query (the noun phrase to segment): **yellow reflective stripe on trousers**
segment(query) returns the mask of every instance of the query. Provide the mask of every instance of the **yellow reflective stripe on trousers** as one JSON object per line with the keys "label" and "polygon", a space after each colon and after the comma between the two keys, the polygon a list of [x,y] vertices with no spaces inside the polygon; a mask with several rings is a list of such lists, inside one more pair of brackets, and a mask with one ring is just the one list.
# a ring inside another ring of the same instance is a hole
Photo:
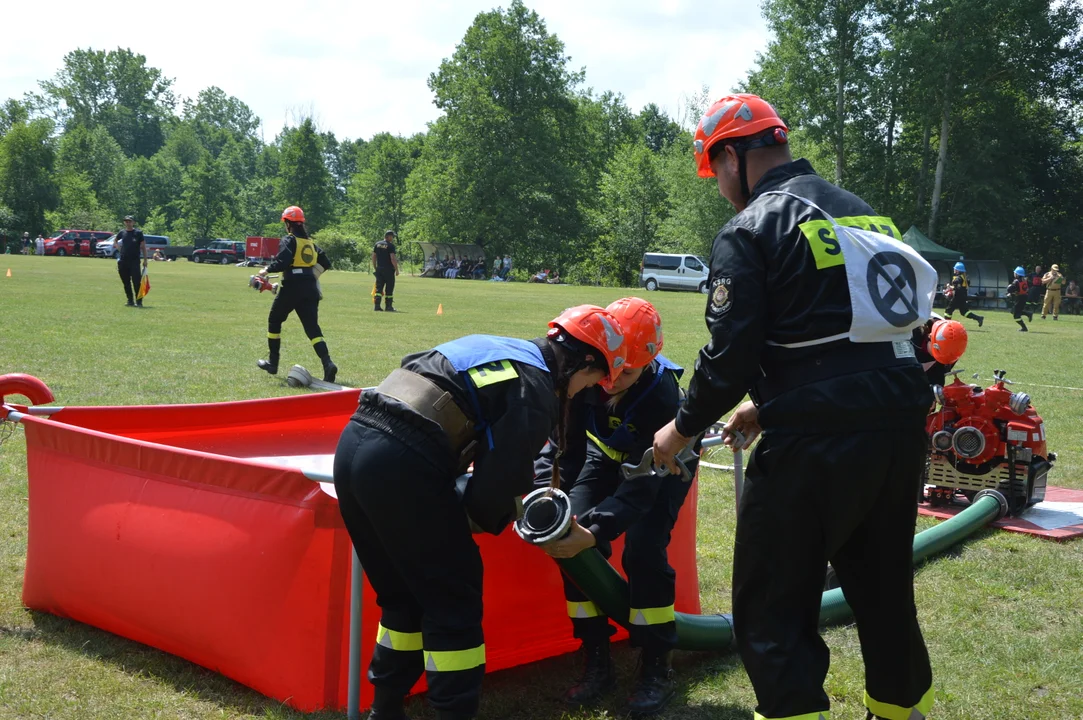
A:
{"label": "yellow reflective stripe on trousers", "polygon": [[270,339],[280,339],[281,335],[281,333],[274,333],[268,332],[267,336],[269,340]]}
{"label": "yellow reflective stripe on trousers", "polygon": [[314,345],[324,341],[324,338],[321,336],[311,339],[311,343]]}
{"label": "yellow reflective stripe on trousers", "polygon": [[934,692],[931,687],[916,705],[908,708],[878,701],[874,699],[866,692],[864,698],[864,703],[868,710],[874,714],[886,720],[925,720],[934,703]]}
{"label": "yellow reflective stripe on trousers", "polygon": [[470,670],[485,664],[485,644],[469,649],[450,651],[424,651],[424,663],[426,671],[447,672]]}
{"label": "yellow reflective stripe on trousers", "polygon": [[629,622],[633,625],[645,626],[662,624],[675,621],[675,617],[674,604],[666,607],[646,608],[631,608]]}
{"label": "yellow reflective stripe on trousers", "polygon": [[768,718],[758,713],[758,712],[754,714],[754,720],[830,720],[830,715],[829,711],[821,711],[819,712],[815,712],[792,716],[787,716],[783,718]]}
{"label": "yellow reflective stripe on trousers", "polygon": [[599,608],[592,602],[588,601],[582,602],[567,601],[568,616],[571,618],[586,618],[597,617],[601,615]]}
{"label": "yellow reflective stripe on trousers", "polygon": [[378,626],[376,643],[387,648],[398,651],[421,651],[423,647],[422,632],[416,632],[409,633],[391,630],[384,627],[381,622]]}
{"label": "yellow reflective stripe on trousers", "polygon": [[620,452],[608,446],[588,430],[585,435],[607,456],[611,459],[617,462],[623,462],[627,457],[627,453]]}

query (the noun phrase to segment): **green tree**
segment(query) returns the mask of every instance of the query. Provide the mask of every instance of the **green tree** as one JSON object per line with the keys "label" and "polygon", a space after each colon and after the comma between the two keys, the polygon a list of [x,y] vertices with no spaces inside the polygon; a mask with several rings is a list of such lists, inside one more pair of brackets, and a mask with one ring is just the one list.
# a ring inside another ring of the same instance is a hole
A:
{"label": "green tree", "polygon": [[644,107],[636,118],[642,131],[644,142],[654,152],[662,152],[675,142],[681,134],[681,127],[654,103],[649,103]]}
{"label": "green tree", "polygon": [[188,239],[194,241],[214,237],[213,230],[223,222],[228,223],[232,221],[229,202],[233,189],[231,179],[222,166],[206,155],[197,163],[185,171],[183,182],[183,191],[180,201],[180,219],[173,225]]}
{"label": "green tree", "polygon": [[58,174],[66,180],[60,181],[62,206],[65,182],[72,187],[81,183],[74,178],[78,175],[85,177],[103,210],[110,211],[114,216],[123,215],[123,210],[129,203],[125,182],[125,167],[126,159],[120,147],[104,127],[85,128],[79,124],[69,128],[60,139],[56,165]]}
{"label": "green tree", "polygon": [[399,234],[407,222],[406,201],[407,180],[422,152],[423,136],[417,134],[409,139],[381,132],[368,142],[367,165],[353,177],[348,190],[350,212],[348,217],[355,224],[363,238],[379,238],[388,228]]}
{"label": "green tree", "polygon": [[17,121],[0,140],[0,204],[6,205],[22,222],[26,231],[33,235],[45,231],[45,212],[56,207],[58,200],[57,186],[53,174],[56,156],[55,141],[52,135],[53,123],[46,119],[38,119],[29,122]]}
{"label": "green tree", "polygon": [[93,188],[93,182],[86,173],[70,169],[58,173],[59,196],[60,200],[57,210],[45,212],[46,223],[51,231],[63,228],[80,228],[106,230],[118,227],[117,215],[102,205]]}
{"label": "green tree", "polygon": [[60,122],[66,127],[70,124],[92,127],[98,125],[105,127],[127,155],[151,156],[162,146],[165,136],[165,126],[173,111],[176,101],[171,89],[173,79],[165,78],[159,70],[146,65],[146,57],[118,47],[116,51],[75,50],[65,55],[63,67],[52,80],[40,82],[46,102]]}
{"label": "green tree", "polygon": [[184,109],[184,120],[189,122],[196,136],[204,148],[217,158],[229,143],[247,140],[256,141],[255,131],[259,126],[260,120],[245,103],[234,97],[228,95],[218,87],[212,86],[201,91],[195,100],[186,102]]}
{"label": "green tree", "polygon": [[598,210],[593,218],[598,239],[586,263],[590,273],[607,285],[634,286],[642,255],[656,244],[660,227],[669,211],[666,189],[653,152],[644,145],[626,145],[615,152],[600,183],[601,196]]}
{"label": "green tree", "polygon": [[331,176],[325,164],[321,139],[311,118],[307,118],[298,127],[285,130],[280,137],[280,148],[279,169],[276,185],[277,196],[283,206],[298,205],[304,210],[308,229],[313,232],[334,220],[334,190]]}
{"label": "green tree", "polygon": [[659,168],[663,184],[667,191],[670,211],[658,228],[657,241],[649,250],[690,253],[705,257],[709,255],[714,238],[722,227],[734,215],[732,206],[719,195],[716,180],[699,178],[690,148],[692,140],[688,133],[682,133],[658,156]]}
{"label": "green tree", "polygon": [[569,72],[562,42],[547,31],[543,20],[518,0],[514,0],[508,9],[479,14],[450,58],[444,60],[428,82],[445,117],[431,128],[419,168],[426,172],[426,180],[413,184],[409,209],[419,240],[478,242],[491,253],[511,251],[521,264],[550,263],[573,253],[584,224],[578,202],[585,178],[579,152],[577,107],[571,90],[583,80],[581,74]]}

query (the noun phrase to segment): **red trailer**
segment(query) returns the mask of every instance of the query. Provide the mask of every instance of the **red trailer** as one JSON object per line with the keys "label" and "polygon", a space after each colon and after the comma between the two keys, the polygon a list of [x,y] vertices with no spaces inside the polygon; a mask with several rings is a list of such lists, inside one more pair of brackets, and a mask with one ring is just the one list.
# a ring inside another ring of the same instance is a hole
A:
{"label": "red trailer", "polygon": [[280,245],[280,238],[276,237],[264,237],[250,236],[246,238],[245,253],[246,260],[266,261],[270,261],[278,254]]}

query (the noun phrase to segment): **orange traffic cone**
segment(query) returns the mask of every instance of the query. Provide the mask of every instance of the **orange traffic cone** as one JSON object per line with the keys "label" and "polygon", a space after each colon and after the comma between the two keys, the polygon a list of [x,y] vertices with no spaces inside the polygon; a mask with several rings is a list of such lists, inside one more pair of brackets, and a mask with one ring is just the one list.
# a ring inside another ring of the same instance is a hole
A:
{"label": "orange traffic cone", "polygon": [[10,278],[12,276],[10,267],[9,269],[8,267],[6,274],[6,277]]}
{"label": "orange traffic cone", "polygon": [[[442,304],[438,304],[438,309],[436,313],[438,316],[443,314]],[[10,275],[10,269],[9,271],[9,277]]]}

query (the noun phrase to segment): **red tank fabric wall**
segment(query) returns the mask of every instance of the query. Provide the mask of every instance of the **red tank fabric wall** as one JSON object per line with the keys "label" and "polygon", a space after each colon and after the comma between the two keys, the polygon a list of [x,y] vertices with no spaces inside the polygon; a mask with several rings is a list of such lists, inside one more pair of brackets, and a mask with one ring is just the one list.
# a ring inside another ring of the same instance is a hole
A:
{"label": "red tank fabric wall", "polygon": [[[341,429],[356,406],[357,391],[209,405],[124,408],[67,408],[48,419],[26,418],[29,482],[29,535],[23,597],[25,606],[78,620],[183,657],[302,710],[345,707],[347,694],[350,543],[334,501],[298,471],[244,461],[245,456],[332,453]],[[499,537],[478,536],[485,564],[485,626],[488,672],[523,664],[575,649],[556,567],[540,550],[527,546],[509,529]],[[673,535],[669,560],[678,572],[677,611],[699,613],[695,549],[696,488],[692,489]],[[371,653],[380,611],[366,582],[363,606],[363,668]],[[363,706],[371,699],[371,686],[362,683]]]}

